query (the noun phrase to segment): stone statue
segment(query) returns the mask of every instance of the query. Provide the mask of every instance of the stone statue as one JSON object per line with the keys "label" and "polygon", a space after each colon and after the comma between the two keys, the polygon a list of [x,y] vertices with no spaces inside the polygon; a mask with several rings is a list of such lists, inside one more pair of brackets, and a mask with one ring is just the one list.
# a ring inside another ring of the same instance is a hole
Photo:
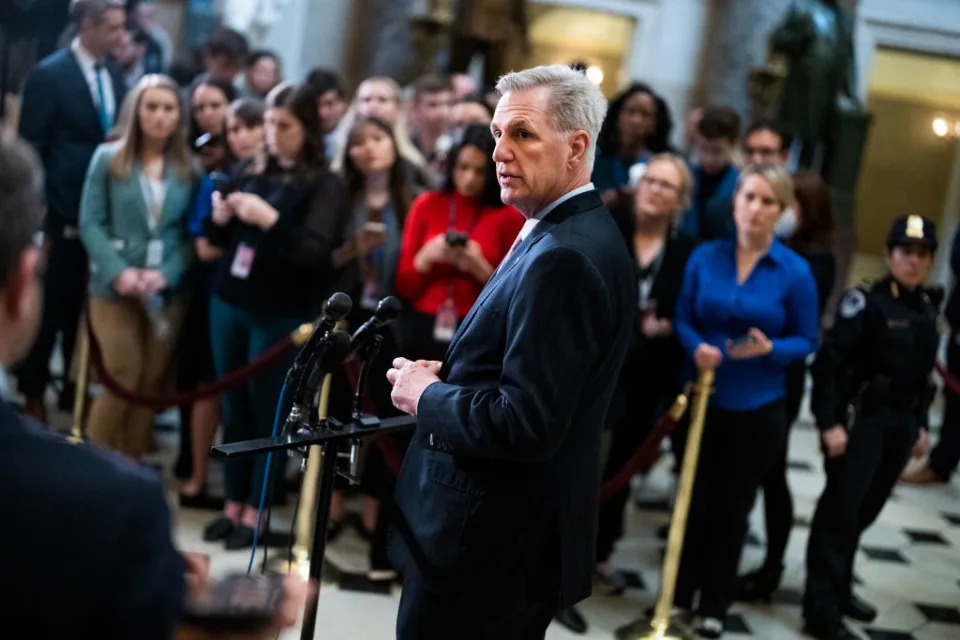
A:
{"label": "stone statue", "polygon": [[792,131],[799,149],[798,162],[800,166],[827,174],[832,157],[830,142],[835,139],[842,114],[862,111],[856,95],[853,38],[854,25],[852,15],[838,5],[837,0],[794,0],[785,18],[773,33],[771,45],[772,53],[786,56],[788,69],[781,96],[779,120]]}

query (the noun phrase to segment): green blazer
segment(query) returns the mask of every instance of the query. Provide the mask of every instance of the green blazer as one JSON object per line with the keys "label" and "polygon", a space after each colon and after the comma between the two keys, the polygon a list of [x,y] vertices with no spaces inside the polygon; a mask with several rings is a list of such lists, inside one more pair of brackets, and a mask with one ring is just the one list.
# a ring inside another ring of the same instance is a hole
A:
{"label": "green blazer", "polygon": [[116,143],[105,143],[97,148],[88,170],[82,194],[79,215],[79,233],[90,259],[90,292],[93,296],[115,300],[120,298],[111,283],[126,267],[145,268],[149,241],[156,236],[163,244],[161,270],[169,286],[169,290],[176,298],[186,295],[184,277],[194,257],[192,239],[186,231],[186,219],[193,197],[195,183],[193,179],[181,180],[177,172],[168,168],[166,174],[167,188],[160,219],[152,232],[148,220],[148,206],[141,186],[142,166],[135,160],[129,179],[117,179],[109,174],[109,165],[117,150]]}

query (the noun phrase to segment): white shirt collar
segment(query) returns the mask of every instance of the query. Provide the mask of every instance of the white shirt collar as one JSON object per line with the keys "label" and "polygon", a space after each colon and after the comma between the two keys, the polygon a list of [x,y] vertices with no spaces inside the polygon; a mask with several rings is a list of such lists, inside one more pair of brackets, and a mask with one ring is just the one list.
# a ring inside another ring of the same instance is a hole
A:
{"label": "white shirt collar", "polygon": [[9,399],[9,385],[7,376],[4,368],[0,365],[0,401],[4,401]]}
{"label": "white shirt collar", "polygon": [[530,218],[526,220],[519,234],[521,241],[527,237],[537,224],[541,220],[560,205],[570,199],[585,192],[595,189],[595,185],[591,182],[583,186],[572,190],[552,202],[535,214]]}
{"label": "white shirt collar", "polygon": [[71,50],[72,50],[85,73],[90,74],[94,72],[98,60],[84,47],[80,41],[79,36],[71,42]]}

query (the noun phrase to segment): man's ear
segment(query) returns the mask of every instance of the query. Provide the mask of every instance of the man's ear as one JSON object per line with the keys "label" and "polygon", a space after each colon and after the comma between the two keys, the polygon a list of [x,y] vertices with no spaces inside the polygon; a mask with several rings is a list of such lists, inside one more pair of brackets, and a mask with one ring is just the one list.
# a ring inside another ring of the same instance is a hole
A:
{"label": "man's ear", "polygon": [[39,252],[35,250],[30,249],[22,252],[6,285],[2,292],[2,304],[7,315],[12,318],[19,319],[27,313],[31,288],[35,283],[38,268]]}
{"label": "man's ear", "polygon": [[586,155],[589,149],[589,136],[585,130],[578,130],[568,137],[571,149],[569,160],[570,166],[577,166],[586,161]]}

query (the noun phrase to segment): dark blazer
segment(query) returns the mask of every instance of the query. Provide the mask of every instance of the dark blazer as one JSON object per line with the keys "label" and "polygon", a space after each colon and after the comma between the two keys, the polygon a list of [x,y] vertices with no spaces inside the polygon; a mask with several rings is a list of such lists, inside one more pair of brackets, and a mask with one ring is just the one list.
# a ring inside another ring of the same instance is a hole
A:
{"label": "dark blazer", "polygon": [[171,543],[170,519],[162,487],[153,474],[116,455],[65,442],[61,437],[21,418],[10,406],[0,400],[0,533],[0,563],[9,584],[2,607],[8,627],[31,629],[31,636],[46,638],[129,638],[170,639],[179,618],[184,590],[184,562]]}
{"label": "dark blazer", "polygon": [[[630,402],[630,396],[643,392],[652,403],[657,404],[672,400],[681,387],[681,375],[686,356],[675,334],[648,339],[642,332],[643,313],[636,309],[633,330],[618,388],[612,404],[608,424],[613,424],[636,417],[627,415],[628,407],[637,405]],[[686,263],[696,246],[696,241],[681,232],[673,232],[664,245],[662,261],[651,286],[648,300],[656,302],[656,317],[673,321],[677,300],[683,284]],[[636,265],[631,232],[628,247]],[[639,268],[635,267],[637,289],[640,285]]]}
{"label": "dark blazer", "polygon": [[[19,134],[39,152],[45,171],[46,193],[49,212],[72,224],[76,223],[85,175],[94,152],[105,137],[90,89],[72,50],[68,47],[52,54],[38,63],[28,75],[23,91]],[[115,114],[119,114],[125,91],[125,82],[115,67],[108,63],[116,103]]]}
{"label": "dark blazer", "polygon": [[694,187],[690,207],[682,216],[680,230],[689,236],[701,241],[706,241],[733,236],[736,230],[733,214],[734,207],[733,200],[740,171],[732,165],[727,168],[716,189],[701,205],[701,191],[704,175],[701,167],[693,167]]}
{"label": "dark blazer", "polygon": [[540,603],[557,596],[562,607],[589,596],[593,569],[600,473],[599,450],[600,434],[632,328],[636,297],[633,268],[618,230],[595,190],[570,198],[546,216],[492,277],[450,344],[438,382],[428,387],[418,403],[418,424],[398,480],[396,501],[401,513],[391,545],[391,559],[404,574],[414,576],[430,588],[456,589],[459,594],[491,598],[538,597]]}

